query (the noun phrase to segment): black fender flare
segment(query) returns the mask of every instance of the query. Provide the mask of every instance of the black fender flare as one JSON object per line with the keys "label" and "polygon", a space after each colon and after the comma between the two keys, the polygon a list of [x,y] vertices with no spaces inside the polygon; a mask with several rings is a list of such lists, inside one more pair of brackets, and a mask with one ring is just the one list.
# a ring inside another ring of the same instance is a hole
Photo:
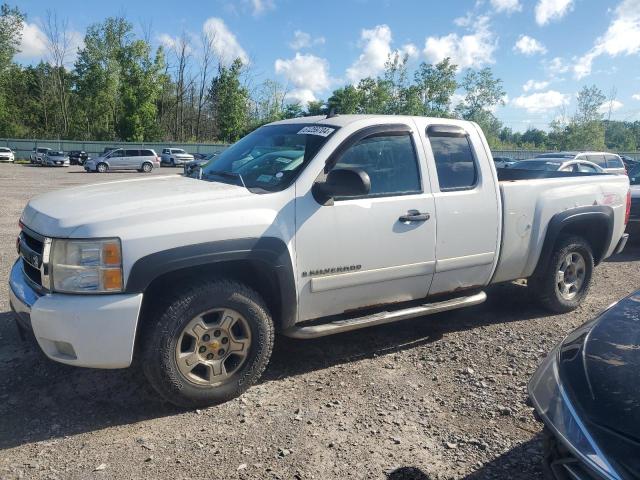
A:
{"label": "black fender flare", "polygon": [[264,266],[272,272],[278,284],[278,289],[280,293],[280,316],[278,325],[285,329],[295,323],[297,314],[297,298],[293,265],[287,246],[283,240],[275,237],[261,237],[207,242],[171,248],[150,254],[140,258],[133,264],[128,276],[125,289],[125,293],[143,293],[154,280],[166,274],[180,270],[196,267],[215,265],[216,263],[243,260],[251,261]]}
{"label": "black fender flare", "polygon": [[606,229],[605,237],[599,250],[594,249],[594,260],[596,265],[600,262],[612,240],[614,221],[614,212],[611,207],[602,205],[587,206],[574,208],[555,214],[549,222],[542,249],[533,275],[540,273],[547,265],[551,258],[555,244],[562,231],[579,223],[588,222],[593,223],[604,224]]}

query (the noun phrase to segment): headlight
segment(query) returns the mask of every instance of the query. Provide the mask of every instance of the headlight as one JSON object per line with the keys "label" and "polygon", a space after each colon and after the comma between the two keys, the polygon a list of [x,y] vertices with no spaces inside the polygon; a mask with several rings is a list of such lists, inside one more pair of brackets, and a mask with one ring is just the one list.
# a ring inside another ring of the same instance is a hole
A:
{"label": "headlight", "polygon": [[50,261],[51,283],[54,291],[66,293],[110,293],[123,291],[123,283],[121,246],[119,238],[111,239],[81,240],[70,239],[64,240],[54,239],[52,243]]}
{"label": "headlight", "polygon": [[529,395],[537,411],[543,419],[545,424],[551,429],[576,456],[580,458],[607,479],[619,479],[620,477],[611,466],[576,412],[560,381],[558,371],[558,353],[562,343],[560,343],[548,356],[532,377],[529,386]]}

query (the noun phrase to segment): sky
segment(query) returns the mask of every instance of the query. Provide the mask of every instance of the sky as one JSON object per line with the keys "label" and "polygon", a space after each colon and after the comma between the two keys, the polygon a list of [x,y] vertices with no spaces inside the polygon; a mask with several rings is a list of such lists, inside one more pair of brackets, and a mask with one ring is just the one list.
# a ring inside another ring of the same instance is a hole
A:
{"label": "sky", "polygon": [[496,108],[495,113],[504,124],[518,131],[533,127],[547,129],[550,121],[561,115],[571,115],[575,109],[577,91],[585,85],[597,85],[609,99],[601,108],[606,118],[621,120],[640,120],[640,0],[412,0],[325,0],[318,2],[299,0],[210,0],[190,1],[139,0],[98,2],[93,0],[20,0],[18,5],[27,17],[18,61],[27,65],[46,57],[46,39],[42,30],[48,11],[54,10],[58,18],[66,22],[70,43],[81,48],[86,27],[109,16],[124,15],[133,23],[139,36],[146,31],[153,44],[168,47],[168,62],[173,60],[171,51],[180,35],[191,40],[191,61],[196,65],[200,54],[198,43],[204,30],[215,36],[214,49],[224,63],[237,56],[249,64],[256,81],[274,79],[286,85],[289,101],[326,100],[333,89],[366,77],[380,74],[390,53],[397,52],[408,55],[411,72],[421,62],[435,63],[448,56],[460,67],[459,78],[468,69],[489,66],[504,83],[506,105]]}

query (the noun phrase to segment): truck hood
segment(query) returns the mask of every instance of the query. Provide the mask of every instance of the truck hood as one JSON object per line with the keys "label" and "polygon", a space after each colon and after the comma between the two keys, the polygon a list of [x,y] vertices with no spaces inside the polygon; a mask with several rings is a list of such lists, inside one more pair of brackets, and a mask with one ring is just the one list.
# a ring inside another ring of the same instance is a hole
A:
{"label": "truck hood", "polygon": [[60,238],[93,236],[96,225],[101,226],[100,231],[109,230],[109,226],[138,224],[157,216],[165,218],[180,218],[194,209],[203,208],[212,209],[211,202],[233,200],[254,195],[243,187],[220,183],[203,181],[175,175],[161,177],[139,178],[70,188],[47,193],[33,198],[24,209],[21,219],[26,226],[43,235]]}

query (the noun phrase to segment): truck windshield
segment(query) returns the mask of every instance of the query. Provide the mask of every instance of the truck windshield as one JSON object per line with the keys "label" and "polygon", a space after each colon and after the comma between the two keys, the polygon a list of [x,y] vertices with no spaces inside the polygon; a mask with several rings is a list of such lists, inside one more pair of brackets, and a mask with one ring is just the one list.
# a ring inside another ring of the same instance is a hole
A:
{"label": "truck windshield", "polygon": [[255,193],[263,193],[280,191],[288,187],[337,129],[332,126],[308,124],[282,124],[261,127],[243,138],[216,157],[203,167],[200,178],[204,180],[231,183],[243,186]]}

